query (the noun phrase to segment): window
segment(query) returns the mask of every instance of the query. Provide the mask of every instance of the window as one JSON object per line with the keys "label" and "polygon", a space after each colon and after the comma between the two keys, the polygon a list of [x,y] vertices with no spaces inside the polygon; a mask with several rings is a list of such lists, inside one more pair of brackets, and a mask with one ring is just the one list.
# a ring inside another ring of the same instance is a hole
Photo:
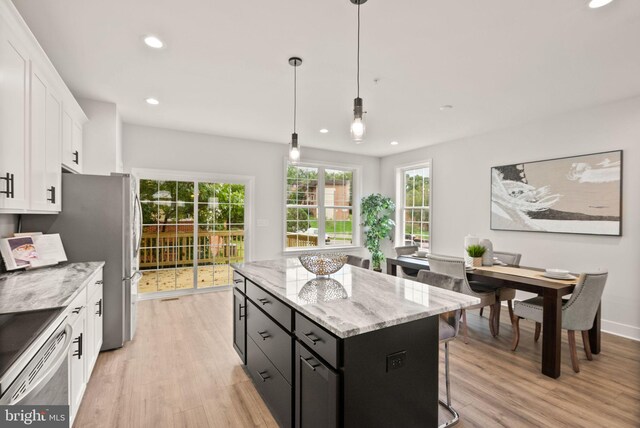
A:
{"label": "window", "polygon": [[430,175],[431,163],[427,163],[397,169],[398,187],[397,204],[398,208],[397,219],[398,226],[397,230],[397,241],[403,245],[415,245],[428,250],[430,246],[430,207],[431,179]]}
{"label": "window", "polygon": [[355,239],[358,222],[354,215],[354,181],[356,177],[357,168],[353,168],[307,164],[294,164],[287,163],[286,176],[286,209],[285,232],[285,250],[339,247],[357,245]]}
{"label": "window", "polygon": [[247,182],[232,182],[228,180],[192,179],[169,180],[157,175],[140,173],[144,178],[139,181],[139,191],[142,209],[143,229],[139,260],[143,276],[139,284],[139,293],[152,293],[182,290],[190,290],[231,285],[232,280],[232,269],[230,264],[245,261],[245,196]]}

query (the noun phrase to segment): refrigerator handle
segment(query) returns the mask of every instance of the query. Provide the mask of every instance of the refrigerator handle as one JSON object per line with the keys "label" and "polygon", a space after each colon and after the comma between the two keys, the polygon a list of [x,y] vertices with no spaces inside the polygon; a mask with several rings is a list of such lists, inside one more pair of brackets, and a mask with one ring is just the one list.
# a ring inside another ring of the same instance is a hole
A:
{"label": "refrigerator handle", "polygon": [[142,238],[143,228],[141,203],[138,194],[136,194],[135,199],[135,209],[137,210],[138,216],[138,237],[135,250],[135,255],[137,256],[140,249]]}

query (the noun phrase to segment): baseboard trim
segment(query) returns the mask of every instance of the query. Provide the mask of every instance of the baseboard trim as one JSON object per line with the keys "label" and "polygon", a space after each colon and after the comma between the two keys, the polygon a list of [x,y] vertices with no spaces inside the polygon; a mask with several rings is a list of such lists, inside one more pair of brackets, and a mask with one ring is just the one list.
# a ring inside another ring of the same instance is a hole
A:
{"label": "baseboard trim", "polygon": [[601,319],[601,328],[603,332],[605,332],[622,337],[637,341],[640,341],[640,328],[638,327],[607,320]]}

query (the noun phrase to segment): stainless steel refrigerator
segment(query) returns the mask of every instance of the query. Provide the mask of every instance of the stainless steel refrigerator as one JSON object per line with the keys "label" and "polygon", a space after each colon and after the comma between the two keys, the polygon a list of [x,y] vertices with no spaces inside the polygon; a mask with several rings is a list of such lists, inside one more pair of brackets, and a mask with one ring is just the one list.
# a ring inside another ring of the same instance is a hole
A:
{"label": "stainless steel refrigerator", "polygon": [[60,233],[69,262],[96,261],[105,261],[103,284],[104,303],[103,336],[102,351],[123,346],[124,342],[133,339],[136,325],[136,312],[138,281],[142,277],[139,271],[138,254],[141,236],[141,212],[136,180],[133,176],[126,174],[114,174],[106,176],[63,174],[62,181],[62,212],[57,215],[22,215],[21,230],[27,232]]}

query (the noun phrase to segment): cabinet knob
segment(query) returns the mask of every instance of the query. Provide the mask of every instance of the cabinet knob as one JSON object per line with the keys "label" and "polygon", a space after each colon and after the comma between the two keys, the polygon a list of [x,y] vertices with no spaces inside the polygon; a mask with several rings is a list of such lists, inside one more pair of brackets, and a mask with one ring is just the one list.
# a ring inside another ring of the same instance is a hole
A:
{"label": "cabinet knob", "polygon": [[50,198],[47,198],[47,201],[49,201],[53,204],[57,203],[56,202],[56,190],[55,186],[52,186],[46,190],[50,193]]}
{"label": "cabinet knob", "polygon": [[8,171],[4,177],[0,177],[0,180],[5,180],[6,182],[6,190],[0,191],[0,194],[4,194],[9,198],[15,198],[14,187],[15,183],[15,179],[14,174],[10,173],[9,174]]}

